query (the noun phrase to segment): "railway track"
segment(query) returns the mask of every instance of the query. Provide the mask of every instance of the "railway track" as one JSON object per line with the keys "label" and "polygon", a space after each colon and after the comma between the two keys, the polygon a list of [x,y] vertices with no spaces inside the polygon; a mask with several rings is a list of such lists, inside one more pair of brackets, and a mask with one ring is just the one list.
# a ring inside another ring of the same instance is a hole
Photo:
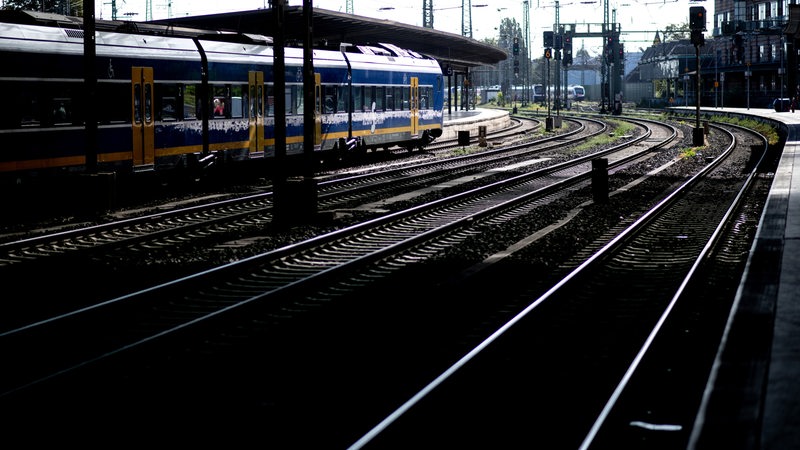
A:
{"label": "railway track", "polygon": [[[33,260],[79,249],[113,245],[123,242],[131,242],[151,236],[157,239],[162,231],[174,233],[176,229],[189,229],[199,224],[211,224],[236,219],[271,207],[272,191],[248,196],[151,214],[139,217],[84,227],[79,226],[65,231],[52,232],[16,240],[10,239],[0,244],[0,267]],[[406,167],[394,169],[369,169],[367,173],[350,171],[318,176],[320,192],[320,209],[335,208],[346,202],[341,199],[355,200],[366,195],[378,195],[392,185],[398,183],[411,185],[424,183],[426,179],[414,174],[439,172],[446,168],[457,174],[457,168],[462,167],[462,172],[485,169],[491,161],[497,159],[500,163],[514,157],[524,157],[532,151],[546,151],[554,146],[574,142],[556,137],[538,139],[537,144],[552,143],[548,146],[532,148],[530,143],[526,146],[517,145],[489,152],[440,161],[416,163]],[[583,139],[592,135],[582,126],[575,131],[566,134],[576,140]],[[438,178],[430,178],[440,180],[447,176],[446,172]],[[357,191],[362,193],[356,197],[352,194]],[[596,128],[594,133],[600,132],[601,128]],[[471,165],[465,163],[475,161]]]}
{"label": "railway track", "polygon": [[549,448],[580,449],[628,448],[673,449],[686,446],[754,232],[770,184],[759,159],[766,153],[766,142],[752,139],[734,146],[583,261],[572,261],[576,267],[541,295],[528,297],[530,303],[486,338],[361,437],[350,448],[400,448],[423,441],[426,446],[489,447],[543,446]]}
{"label": "railway track", "polygon": [[[620,146],[573,161],[518,176],[407,211],[386,215],[356,226],[243,261],[12,330],[0,334],[0,345],[9,366],[19,368],[3,375],[4,400],[25,410],[39,406],[49,407],[57,397],[68,402],[76,392],[99,409],[114,408],[100,392],[123,379],[135,383],[120,393],[115,389],[113,404],[176,396],[183,402],[200,407],[196,402],[218,405],[232,403],[259,416],[275,412],[229,398],[195,397],[196,391],[181,389],[176,378],[159,387],[150,384],[161,376],[145,368],[171,361],[200,358],[213,347],[233,348],[256,335],[267,335],[280,340],[298,337],[292,329],[298,320],[316,322],[320,310],[328,312],[336,300],[381,281],[397,270],[453,246],[474,234],[478,223],[505,220],[531,210],[545,195],[556,196],[565,186],[587,182],[591,158],[608,157],[610,169],[621,167],[652,152],[675,137],[674,131],[658,143],[646,142],[651,135],[644,136],[635,153]],[[249,347],[245,345],[233,352],[238,356],[246,355]],[[295,416],[293,411],[279,420],[280,424]],[[279,389],[280,381],[266,389]],[[39,356],[30,362],[30,354]]]}
{"label": "railway track", "polygon": [[[512,125],[505,129],[487,133],[485,137],[487,142],[497,141],[502,142],[505,140],[523,139],[528,136],[541,132],[542,128],[542,121],[536,118],[517,116],[512,116],[511,121]],[[433,141],[435,142],[426,147],[426,151],[436,153],[456,149],[463,146],[458,143],[458,139],[448,139],[450,140]],[[480,136],[470,135],[470,145],[476,145],[480,143]]]}
{"label": "railway track", "polygon": [[[204,243],[211,246],[232,242],[249,242],[251,234],[261,235],[271,224],[272,192],[260,194],[153,214],[145,216],[38,236],[26,239],[0,244],[0,269],[13,278],[39,272],[53,273],[54,283],[40,286],[39,292],[29,292],[34,298],[46,298],[57,294],[47,292],[54,287],[62,289],[69,279],[59,282],[59,275],[70,276],[74,273],[63,273],[58,267],[70,266],[101,267],[93,273],[103,274],[103,281],[93,284],[98,288],[96,295],[78,297],[85,302],[76,306],[102,301],[103,296],[120,295],[120,289],[138,286],[130,279],[158,280],[157,274],[150,274],[134,277],[129,273],[108,272],[114,264],[122,264],[134,254],[144,259],[179,259],[169,255]],[[487,170],[562,149],[566,145],[583,140],[606,130],[599,122],[587,121],[587,126],[576,127],[574,131],[563,135],[462,157],[442,159],[395,169],[361,174],[351,174],[320,180],[318,202],[320,209],[334,211],[362,207],[365,214],[373,215],[386,212],[374,207],[364,207],[364,202],[377,199],[384,208],[387,196],[468,176],[476,180],[489,174],[494,178],[511,176],[514,172],[492,172]],[[17,326],[44,314],[51,314],[74,305],[59,303],[52,310],[39,304],[26,306],[6,305],[2,323],[4,327]],[[183,272],[163,274],[162,280],[173,278],[180,274],[201,269],[193,265],[176,269]],[[289,240],[278,240],[274,246],[287,245]],[[113,277],[121,277],[123,281],[112,283]],[[467,190],[467,185],[451,189]],[[105,290],[99,288],[106,285],[111,287]],[[543,159],[542,165],[551,163]]]}

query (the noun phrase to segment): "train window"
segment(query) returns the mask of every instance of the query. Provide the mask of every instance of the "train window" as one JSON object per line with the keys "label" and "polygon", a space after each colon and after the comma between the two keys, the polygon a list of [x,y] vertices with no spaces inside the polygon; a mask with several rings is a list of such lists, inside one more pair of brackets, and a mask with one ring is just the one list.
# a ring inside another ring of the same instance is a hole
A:
{"label": "train window", "polygon": [[349,100],[349,90],[348,86],[339,86],[337,90],[338,91],[337,96],[338,101],[337,106],[337,112],[349,112],[348,98]]}
{"label": "train window", "polygon": [[177,120],[184,120],[183,113],[183,108],[180,106],[184,104],[184,85],[180,84],[176,86],[175,97],[176,100],[175,105],[175,112]]}
{"label": "train window", "polygon": [[14,103],[18,108],[6,109],[13,113],[16,113],[16,117],[9,119],[9,127],[32,127],[40,125],[40,115],[38,112],[40,109],[40,103],[35,92],[37,91],[31,86],[29,90],[28,87],[24,85],[18,89],[14,89],[14,86],[8,86],[10,92],[15,92],[19,101]]}
{"label": "train window", "polygon": [[145,100],[145,122],[149,124],[153,121],[152,114],[152,86],[150,83],[146,83],[144,91],[145,97],[144,102]]}
{"label": "train window", "polygon": [[353,86],[353,105],[354,111],[364,111],[364,97],[363,92],[364,90],[362,86]]}
{"label": "train window", "polygon": [[395,106],[394,97],[392,93],[394,91],[390,88],[387,88],[387,93],[385,97],[385,109],[388,111],[394,110]]}
{"label": "train window", "polygon": [[214,97],[213,104],[213,115],[215,119],[225,119],[225,97]]}
{"label": "train window", "polygon": [[227,86],[212,86],[212,98],[211,109],[213,118],[225,118],[228,114],[230,110],[229,99],[229,90]]}
{"label": "train window", "polygon": [[304,111],[304,99],[302,89],[300,86],[292,86],[292,96],[294,100],[294,104],[293,113],[295,114],[302,115]]}
{"label": "train window", "polygon": [[134,109],[133,110],[134,124],[142,124],[141,109],[141,84],[137,83],[134,85],[133,100],[133,105]]}
{"label": "train window", "polygon": [[374,55],[393,56],[391,52],[385,49],[379,47],[369,46],[356,46],[363,54]]}
{"label": "train window", "polygon": [[424,87],[420,87],[420,109],[430,109],[432,106],[431,101],[433,94],[433,88],[430,86],[426,86]]}
{"label": "train window", "polygon": [[185,85],[183,92],[183,116],[185,120],[193,119],[197,119],[197,85]]}
{"label": "train window", "polygon": [[404,57],[412,57],[407,51],[395,45],[386,43],[381,43],[381,45],[391,50],[396,54],[399,56]]}
{"label": "train window", "polygon": [[258,85],[256,89],[256,96],[254,100],[256,104],[256,108],[258,117],[264,117],[264,106],[263,102],[264,96],[264,85]]}
{"label": "train window", "polygon": [[404,108],[403,101],[403,88],[399,86],[394,88],[394,93],[396,105],[395,105],[397,110],[402,110],[408,108]]}
{"label": "train window", "polygon": [[333,114],[336,110],[337,103],[336,94],[336,86],[327,85],[322,87],[324,91],[323,112],[325,114]]}
{"label": "train window", "polygon": [[3,86],[9,99],[8,100],[11,107],[0,109],[0,129],[6,129],[37,126],[40,124],[39,103],[39,99],[36,93],[39,89],[35,86],[24,83],[19,83],[11,81],[6,81]]}
{"label": "train window", "polygon": [[385,109],[385,103],[384,105],[385,95],[385,87],[376,87],[375,104],[375,111],[381,111]]}
{"label": "train window", "polygon": [[51,107],[52,118],[51,122],[55,125],[64,125],[72,123],[72,113],[73,115],[72,100],[69,98],[54,98],[52,101],[52,109]]}
{"label": "train window", "polygon": [[215,96],[212,101],[212,113],[214,118],[225,118],[225,115],[227,103],[226,99],[223,97],[217,97]]}
{"label": "train window", "polygon": [[97,119],[102,123],[106,124],[115,123],[130,123],[131,119],[131,99],[130,86],[126,84],[99,81],[97,88],[97,101],[98,115]]}
{"label": "train window", "polygon": [[233,118],[240,118],[245,117],[245,107],[246,103],[243,99],[246,95],[246,86],[237,85],[235,86],[231,86],[230,91],[231,96],[230,99],[230,116]]}
{"label": "train window", "polygon": [[[314,113],[319,115],[322,111],[322,103],[324,102],[322,98],[322,85],[318,84],[314,86]],[[329,106],[332,110],[335,102],[331,101]],[[303,96],[305,93],[303,90]],[[302,112],[305,113],[305,111]]]}
{"label": "train window", "polygon": [[255,103],[259,97],[257,96],[256,91],[256,85],[249,85],[249,96],[250,100],[248,104],[248,117],[251,119],[255,118]]}
{"label": "train window", "polygon": [[20,112],[19,107],[22,106],[20,101],[19,100],[15,101],[12,101],[11,105],[14,105],[14,108],[4,108],[0,109],[0,129],[4,129],[17,128],[21,126],[20,116]]}
{"label": "train window", "polygon": [[402,89],[403,91],[402,96],[404,109],[410,109],[410,87],[403,87]]}
{"label": "train window", "polygon": [[269,85],[266,89],[266,104],[267,116],[274,116],[274,97],[273,86]]}
{"label": "train window", "polygon": [[293,98],[292,91],[293,93],[292,87],[286,87],[284,96],[285,98],[284,110],[286,116],[293,115]]}
{"label": "train window", "polygon": [[375,86],[364,86],[364,110],[367,112],[374,111],[376,103],[375,98]]}
{"label": "train window", "polygon": [[178,85],[170,85],[158,84],[155,86],[156,94],[154,99],[155,103],[155,115],[156,121],[174,121],[178,119],[177,114],[177,109]]}
{"label": "train window", "polygon": [[[264,113],[264,85],[250,85],[250,99],[248,103],[248,109],[249,118],[252,120],[263,117]],[[268,88],[269,95],[271,95],[272,89]],[[271,116],[271,107],[269,113]]]}
{"label": "train window", "polygon": [[174,121],[177,119],[176,114],[176,98],[171,96],[169,97],[160,97],[160,105],[156,111],[156,120],[167,121]]}

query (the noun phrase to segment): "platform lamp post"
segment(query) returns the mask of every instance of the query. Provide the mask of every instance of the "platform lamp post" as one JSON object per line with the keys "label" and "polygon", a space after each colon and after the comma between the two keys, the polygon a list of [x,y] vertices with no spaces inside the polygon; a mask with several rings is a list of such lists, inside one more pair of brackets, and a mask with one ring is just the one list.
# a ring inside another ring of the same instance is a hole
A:
{"label": "platform lamp post", "polygon": [[693,131],[693,145],[698,146],[705,145],[704,132],[700,124],[701,79],[700,54],[700,48],[704,43],[703,31],[706,31],[706,21],[705,17],[706,11],[704,7],[696,6],[690,8],[690,13],[689,22],[691,33],[691,42],[694,44],[696,52],[696,82],[697,86],[696,93],[696,125]]}

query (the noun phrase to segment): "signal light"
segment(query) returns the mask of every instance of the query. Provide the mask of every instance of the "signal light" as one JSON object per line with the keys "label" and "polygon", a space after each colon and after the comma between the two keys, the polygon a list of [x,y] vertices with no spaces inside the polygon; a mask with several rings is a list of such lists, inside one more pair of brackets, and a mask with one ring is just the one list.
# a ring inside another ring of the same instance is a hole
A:
{"label": "signal light", "polygon": [[564,55],[561,63],[565,66],[572,65],[572,39],[571,32],[567,32],[564,36]]}
{"label": "signal light", "polygon": [[690,30],[695,31],[705,31],[706,29],[705,8],[701,6],[690,7],[689,21]]}
{"label": "signal light", "polygon": [[519,38],[515,37],[514,39],[513,37],[513,54],[515,55],[519,54],[519,48],[520,50],[519,43]]}
{"label": "signal light", "polygon": [[548,59],[548,60],[552,58],[552,49],[550,48],[545,48],[544,53],[544,58]]}
{"label": "signal light", "polygon": [[554,33],[551,31],[547,31],[543,32],[543,46],[546,48],[553,47],[554,43]]}

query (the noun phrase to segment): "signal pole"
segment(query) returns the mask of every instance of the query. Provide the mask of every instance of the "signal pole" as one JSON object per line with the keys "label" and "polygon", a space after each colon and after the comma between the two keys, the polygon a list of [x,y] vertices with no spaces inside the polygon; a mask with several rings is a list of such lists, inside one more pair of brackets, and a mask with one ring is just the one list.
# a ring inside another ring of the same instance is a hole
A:
{"label": "signal pole", "polygon": [[529,6],[528,0],[523,0],[523,42],[525,46],[525,55],[523,59],[524,66],[523,67],[523,91],[522,106],[526,107],[528,102],[531,101],[530,94],[531,75],[530,72],[530,41]]}
{"label": "signal pole", "polygon": [[700,124],[701,79],[700,52],[700,48],[704,43],[703,31],[706,31],[705,8],[697,6],[698,7],[690,7],[690,13],[689,22],[691,33],[691,41],[694,45],[696,50],[696,125],[693,131],[693,145],[698,146],[704,145],[704,132]]}

